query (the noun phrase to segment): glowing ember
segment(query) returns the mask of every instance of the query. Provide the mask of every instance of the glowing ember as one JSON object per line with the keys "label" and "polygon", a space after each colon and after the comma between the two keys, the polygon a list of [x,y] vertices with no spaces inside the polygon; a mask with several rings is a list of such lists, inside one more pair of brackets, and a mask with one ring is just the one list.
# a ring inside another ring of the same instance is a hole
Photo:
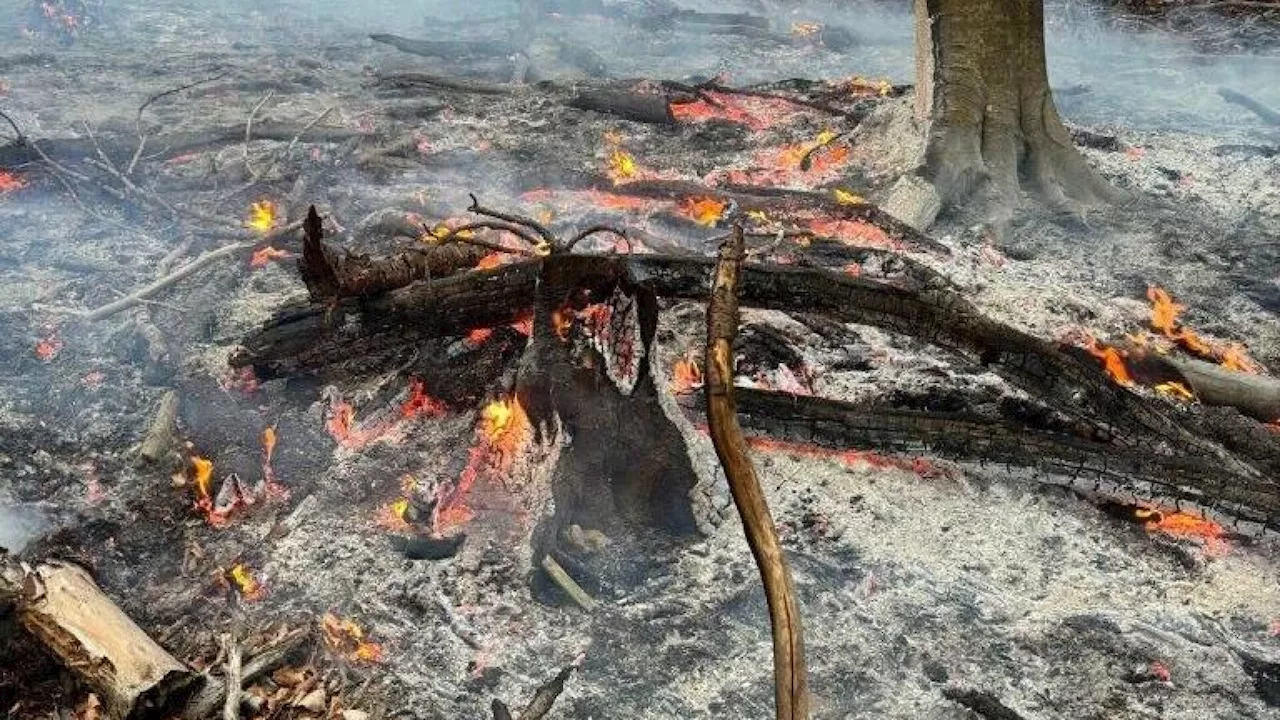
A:
{"label": "glowing ember", "polygon": [[1184,384],[1177,382],[1166,382],[1154,385],[1153,390],[1160,394],[1180,400],[1190,402],[1195,400],[1195,396]]}
{"label": "glowing ember", "polygon": [[707,90],[697,101],[689,103],[673,103],[670,109],[678,122],[687,123],[705,122],[711,120],[723,120],[744,125],[755,131],[764,130],[794,118],[804,108],[784,99],[743,96]]}
{"label": "glowing ember", "polygon": [[405,532],[411,528],[407,518],[411,503],[404,497],[380,506],[377,517],[377,524],[385,529],[396,532]]}
{"label": "glowing ember", "polygon": [[1133,384],[1133,380],[1124,361],[1125,354],[1121,349],[1098,342],[1091,334],[1085,332],[1083,340],[1083,348],[1096,358],[1102,361],[1105,370],[1112,380],[1121,385],[1127,386]]}
{"label": "glowing ember", "polygon": [[266,588],[255,576],[249,568],[242,563],[238,563],[227,572],[227,577],[234,585],[244,600],[251,602],[262,599],[266,593]]}
{"label": "glowing ember", "polygon": [[[811,444],[778,440],[766,437],[752,436],[746,438],[748,445],[755,450],[770,452],[778,452],[805,458],[825,458],[840,462],[850,467],[865,466],[884,469],[893,468],[909,471],[921,477],[939,477],[947,474],[944,470],[925,458],[898,458],[881,455],[872,451],[849,450],[839,450]],[[701,426],[699,430],[706,432],[705,426]]]}
{"label": "glowing ember", "polygon": [[615,181],[632,179],[636,177],[637,173],[637,165],[632,155],[620,149],[614,149],[610,155],[609,160],[609,177]]}
{"label": "glowing ember", "polygon": [[399,421],[419,417],[438,417],[447,413],[447,407],[440,401],[427,394],[424,383],[418,378],[411,378],[406,399],[401,403],[398,413],[382,412],[368,422],[360,423],[356,422],[354,406],[344,400],[336,398],[331,401],[326,426],[327,430],[340,446],[349,449],[360,449],[373,442],[388,436],[397,428]]}
{"label": "glowing ember", "polygon": [[703,198],[687,198],[681,202],[679,206],[680,212],[701,226],[713,227],[722,217],[728,204],[711,198]]}
{"label": "glowing ember", "polygon": [[486,255],[479,260],[475,267],[479,270],[484,270],[496,268],[504,264],[504,254],[495,252]]}
{"label": "glowing ember", "polygon": [[455,484],[439,491],[432,523],[433,530],[438,534],[468,522],[474,514],[464,502],[471,489],[481,477],[505,480],[509,476],[521,450],[532,437],[532,424],[517,399],[501,398],[490,403],[481,410],[476,432],[476,440],[469,452],[468,462]]}
{"label": "glowing ember", "polygon": [[1249,357],[1244,347],[1239,344],[1231,344],[1223,348],[1219,348],[1218,359],[1224,369],[1250,374],[1257,374],[1261,371],[1261,367]]}
{"label": "glowing ember", "polygon": [[587,191],[588,198],[591,203],[603,208],[628,211],[638,211],[654,207],[658,204],[648,199],[594,190]]}
{"label": "glowing ember", "polygon": [[354,620],[340,617],[332,613],[326,613],[321,619],[320,625],[326,646],[334,653],[353,661],[368,663],[382,662],[383,654],[381,646],[366,639],[364,630]]}
{"label": "glowing ember", "polygon": [[1198,539],[1204,544],[1206,556],[1214,557],[1225,555],[1231,548],[1227,542],[1225,529],[1217,523],[1188,513],[1177,511],[1166,511],[1150,508],[1141,508],[1135,511],[1135,518],[1143,522],[1147,532],[1162,534],[1177,538],[1189,538]]}
{"label": "glowing ember", "polygon": [[254,251],[250,260],[250,268],[259,269],[266,267],[271,261],[290,258],[292,254],[289,251],[269,246]]}
{"label": "glowing ember", "polygon": [[1167,665],[1159,661],[1154,661],[1150,663],[1149,669],[1152,675],[1162,682],[1168,683],[1171,679],[1171,673]]}
{"label": "glowing ember", "polygon": [[861,265],[857,263],[849,263],[842,268],[843,273],[851,277],[858,277],[861,275],[862,271]]}
{"label": "glowing ember", "polygon": [[56,335],[52,335],[36,343],[34,351],[36,357],[43,361],[48,362],[58,355],[65,345]]}
{"label": "glowing ember", "polygon": [[480,328],[473,328],[468,334],[466,338],[466,342],[473,347],[478,347],[488,341],[493,336],[494,328],[482,327]]}
{"label": "glowing ember", "polygon": [[876,247],[894,250],[902,250],[901,243],[894,240],[881,228],[861,220],[835,219],[814,219],[806,223],[808,229],[820,236],[836,239],[848,244],[861,247]]}
{"label": "glowing ember", "polygon": [[702,372],[695,359],[690,356],[680,358],[674,365],[670,385],[671,391],[676,394],[687,394],[702,386],[703,382]]}
{"label": "glowing ember", "polygon": [[277,205],[271,201],[262,201],[251,204],[249,218],[247,222],[248,227],[260,232],[268,232],[275,227],[277,220]]}
{"label": "glowing ember", "polygon": [[4,171],[0,171],[0,194],[6,193],[20,189],[26,186],[26,181],[20,177],[11,173]]}

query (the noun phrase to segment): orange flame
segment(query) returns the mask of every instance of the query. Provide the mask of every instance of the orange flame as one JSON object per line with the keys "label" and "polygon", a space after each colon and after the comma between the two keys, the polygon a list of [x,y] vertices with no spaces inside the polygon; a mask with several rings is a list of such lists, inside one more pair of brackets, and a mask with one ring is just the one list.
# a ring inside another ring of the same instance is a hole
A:
{"label": "orange flame", "polygon": [[674,365],[670,386],[671,391],[676,394],[686,394],[692,392],[703,384],[703,378],[701,370],[694,358],[687,356],[678,359]]}
{"label": "orange flame", "polygon": [[687,198],[681,201],[679,208],[681,213],[700,225],[712,227],[722,218],[728,204],[711,198],[701,197],[703,198]]}
{"label": "orange flame", "polygon": [[476,433],[476,441],[469,453],[468,463],[453,486],[440,492],[433,519],[433,529],[438,534],[469,521],[474,514],[463,502],[474,485],[481,477],[505,478],[515,464],[520,450],[532,436],[532,424],[516,398],[501,398],[491,402],[481,410]]}
{"label": "orange flame", "polygon": [[277,206],[273,201],[265,200],[251,204],[247,225],[254,230],[265,233],[274,228],[277,221]]}
{"label": "orange flame", "polygon": [[1132,385],[1134,381],[1124,361],[1125,354],[1121,349],[1098,342],[1090,333],[1084,332],[1083,348],[1096,358],[1102,361],[1106,373],[1117,383],[1125,386]]}
{"label": "orange flame", "polygon": [[410,501],[405,498],[399,498],[378,508],[377,524],[388,530],[399,532],[403,532],[411,529],[407,518],[410,507]]}
{"label": "orange flame", "polygon": [[264,451],[264,462],[269,465],[273,459],[273,455],[277,442],[277,433],[274,425],[266,427],[263,431],[261,438]]}
{"label": "orange flame", "polygon": [[325,613],[321,620],[320,625],[326,646],[333,652],[350,660],[367,663],[375,663],[383,661],[383,652],[381,646],[366,639],[364,630],[354,620],[340,617],[332,613]]}
{"label": "orange flame", "polygon": [[1191,402],[1195,400],[1194,394],[1182,383],[1172,381],[1154,385],[1153,390],[1162,395],[1168,396],[1182,401]]}
{"label": "orange flame", "polygon": [[286,259],[292,256],[290,252],[286,250],[276,248],[269,245],[255,251],[252,255],[250,261],[250,268],[259,269],[266,267],[272,261]]}
{"label": "orange flame", "polygon": [[255,576],[251,570],[242,563],[238,563],[228,571],[227,576],[237,589],[244,600],[251,602],[262,599],[266,593],[266,588]]}
{"label": "orange flame", "polygon": [[1202,337],[1179,322],[1178,318],[1186,308],[1174,301],[1169,293],[1161,288],[1154,286],[1148,288],[1147,296],[1152,305],[1149,323],[1151,327],[1189,352],[1200,357],[1218,362],[1226,369],[1255,375],[1261,371],[1260,366],[1249,357],[1243,346],[1236,344],[1223,345],[1214,343]]}
{"label": "orange flame", "polygon": [[22,178],[18,176],[5,171],[0,171],[0,193],[6,193],[20,189],[27,185],[26,181]]}
{"label": "orange flame", "polygon": [[1201,517],[1180,511],[1164,511],[1153,508],[1140,508],[1135,511],[1135,518],[1142,521],[1147,532],[1162,534],[1178,538],[1197,538],[1204,543],[1206,555],[1213,557],[1225,555],[1230,549],[1225,529],[1217,523]]}
{"label": "orange flame", "polygon": [[211,489],[213,470],[213,464],[211,460],[200,456],[195,456],[191,458],[192,481],[198,505],[211,501]]}

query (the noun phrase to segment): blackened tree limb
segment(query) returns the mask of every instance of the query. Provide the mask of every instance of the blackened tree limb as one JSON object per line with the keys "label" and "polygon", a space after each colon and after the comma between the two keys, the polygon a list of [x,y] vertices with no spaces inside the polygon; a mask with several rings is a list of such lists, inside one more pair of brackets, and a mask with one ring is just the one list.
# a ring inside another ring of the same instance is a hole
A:
{"label": "blackened tree limb", "polygon": [[809,698],[800,613],[788,567],[779,542],[777,532],[739,424],[734,399],[734,342],[739,326],[738,295],[744,251],[744,241],[740,227],[721,248],[709,302],[705,365],[707,369],[706,396],[710,434],[744,527],[747,540],[761,575],[769,611],[773,636],[776,717],[780,720],[805,720],[809,714]]}
{"label": "blackened tree limb", "polygon": [[670,107],[668,99],[662,95],[622,90],[599,89],[578,91],[567,103],[569,107],[615,115],[622,118],[638,122],[661,125],[674,125],[676,121]]}

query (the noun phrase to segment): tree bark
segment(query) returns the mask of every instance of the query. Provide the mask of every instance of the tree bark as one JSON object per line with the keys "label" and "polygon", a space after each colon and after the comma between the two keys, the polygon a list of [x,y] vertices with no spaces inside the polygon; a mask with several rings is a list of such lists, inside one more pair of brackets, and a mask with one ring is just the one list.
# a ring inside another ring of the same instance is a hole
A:
{"label": "tree bark", "polygon": [[1006,232],[1018,199],[1021,182],[1053,209],[1068,211],[1119,200],[1123,195],[1103,180],[1076,149],[1056,110],[1048,82],[1045,53],[1043,0],[916,0],[917,115],[930,114],[925,159],[915,175],[897,185],[885,208],[918,229],[930,225],[940,210],[971,200],[999,237]]}
{"label": "tree bark", "polygon": [[169,717],[195,688],[197,675],[152,640],[100,590],[88,573],[74,565],[49,560],[30,569],[7,555],[0,554],[0,606],[15,605],[20,624],[41,642],[81,681],[97,693],[110,716],[119,720],[140,720]]}
{"label": "tree bark", "polygon": [[773,640],[776,716],[778,720],[806,720],[809,716],[809,695],[800,612],[788,565],[782,551],[776,529],[738,421],[734,393],[734,342],[739,326],[738,296],[744,251],[743,232],[739,226],[722,247],[715,272],[708,316],[705,365],[707,369],[706,398],[710,434],[744,527],[745,535],[761,576],[770,616]]}

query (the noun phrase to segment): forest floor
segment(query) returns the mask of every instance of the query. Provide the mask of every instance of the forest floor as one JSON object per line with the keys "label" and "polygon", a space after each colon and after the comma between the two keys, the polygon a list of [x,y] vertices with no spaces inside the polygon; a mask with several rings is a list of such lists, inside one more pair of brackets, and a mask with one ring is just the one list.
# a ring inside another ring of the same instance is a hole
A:
{"label": "forest floor", "polygon": [[[321,624],[326,613],[355,622],[376,651],[329,627],[313,656],[259,683],[259,717],[334,715],[354,709],[389,718],[485,718],[494,696],[517,704],[564,666],[577,668],[550,717],[653,718],[768,717],[772,711],[770,641],[762,591],[736,518],[692,541],[656,537],[627,546],[654,550],[623,585],[599,588],[595,612],[538,603],[497,548],[473,547],[446,561],[408,560],[390,545],[406,475],[427,486],[466,467],[486,400],[508,389],[476,389],[477,404],[435,417],[402,418],[370,442],[344,445],[328,423],[337,397],[351,401],[360,417],[399,403],[410,365],[300,378],[261,379],[230,371],[226,359],[243,337],[306,292],[295,269],[296,239],[284,235],[255,264],[251,204],[272,202],[275,227],[299,219],[312,203],[351,233],[336,241],[359,252],[386,253],[418,241],[385,229],[388,215],[458,223],[470,199],[572,229],[608,220],[653,246],[710,254],[725,227],[689,203],[623,200],[592,184],[614,172],[715,184],[729,180],[879,197],[920,153],[902,73],[910,27],[904,14],[867,4],[861,41],[846,50],[640,30],[604,16],[559,16],[544,33],[593,50],[613,77],[695,81],[727,69],[735,85],[800,76],[856,96],[863,120],[757,99],[725,99],[741,112],[707,106],[666,128],[565,107],[546,92],[496,96],[442,89],[389,92],[374,81],[387,72],[424,71],[502,81],[512,71],[510,58],[429,60],[368,40],[368,29],[425,37],[500,35],[503,25],[421,23],[451,3],[420,5],[374,21],[352,8],[316,13],[304,2],[280,2],[269,12],[229,4],[119,3],[73,43],[15,28],[0,58],[0,107],[32,138],[99,138],[133,148],[138,136],[280,122],[352,133],[352,139],[235,140],[171,156],[144,147],[130,183],[80,157],[56,170],[40,164],[10,169],[0,200],[0,544],[84,561],[111,597],[185,662],[210,667],[232,618],[225,589],[231,568],[250,573],[260,592],[239,611],[251,629]],[[800,454],[766,446],[755,456],[800,589],[817,718],[1280,718],[1280,542],[1275,538],[1177,538],[1152,531],[1032,474],[1002,468],[878,462],[873,454]],[[1232,63],[1240,48],[1202,47],[1157,25],[1135,37],[1134,48],[1172,47],[1227,60],[1137,61],[1099,81],[1086,52],[1052,63],[1065,117],[1093,134],[1083,151],[1108,180],[1141,194],[1139,205],[1066,222],[1027,207],[1003,249],[945,220],[929,234],[950,252],[912,256],[946,276],[989,315],[1047,340],[1086,331],[1112,343],[1149,328],[1148,287],[1162,287],[1187,308],[1182,321],[1213,342],[1241,344],[1261,372],[1280,371],[1280,131],[1214,94],[1225,83],[1280,108],[1280,89],[1243,68],[1277,63],[1280,46],[1250,45],[1262,59]],[[779,312],[748,312],[744,321],[780,332],[803,356],[797,367],[767,368],[751,381],[848,400],[934,393],[996,381],[916,342],[861,326],[838,348]],[[194,506],[182,469],[137,464],[136,449],[167,390],[182,397],[181,436],[222,475],[269,473],[286,491],[214,528]],[[85,702],[23,638],[0,630],[0,705],[14,718],[40,718]],[[665,378],[702,339],[702,308],[686,302],[664,306],[654,373]],[[120,312],[90,321],[74,312],[104,306],[228,241],[251,245]],[[589,81],[553,51],[533,57],[534,77],[564,83]],[[330,703],[318,714],[288,704],[320,682]],[[696,458],[713,463],[709,443],[687,423]],[[1088,42],[1120,43],[1110,26],[1088,26]],[[200,80],[200,84],[138,108],[154,95]],[[806,22],[804,9],[774,24]]]}

